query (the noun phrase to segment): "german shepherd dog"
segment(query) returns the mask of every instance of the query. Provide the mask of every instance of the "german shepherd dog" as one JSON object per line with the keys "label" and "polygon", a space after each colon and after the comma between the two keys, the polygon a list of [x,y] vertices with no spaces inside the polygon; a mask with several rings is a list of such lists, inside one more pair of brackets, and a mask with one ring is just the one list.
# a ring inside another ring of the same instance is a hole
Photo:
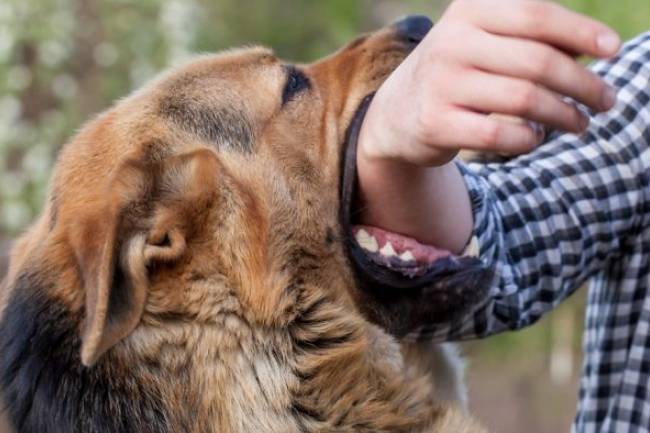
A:
{"label": "german shepherd dog", "polygon": [[491,272],[475,258],[453,257],[396,234],[354,225],[356,136],[373,91],[428,32],[432,22],[422,17],[412,17],[355,40],[335,54],[307,66],[282,63],[266,48],[250,48],[200,57],[161,76],[85,125],[59,154],[43,213],[13,247],[8,274],[0,294],[0,390],[10,422],[17,433],[54,433],[483,432],[465,411],[443,401],[440,378],[456,387],[459,375],[443,356],[434,367],[428,361],[442,353],[433,343],[408,344],[403,338],[423,325],[451,321],[472,309],[484,295]]}

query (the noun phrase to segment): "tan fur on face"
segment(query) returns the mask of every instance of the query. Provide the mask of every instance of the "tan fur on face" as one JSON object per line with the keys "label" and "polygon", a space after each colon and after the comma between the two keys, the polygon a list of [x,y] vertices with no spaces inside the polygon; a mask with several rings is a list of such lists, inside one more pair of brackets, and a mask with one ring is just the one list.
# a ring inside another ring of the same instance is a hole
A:
{"label": "tan fur on face", "polygon": [[[86,125],[60,153],[44,213],[14,248],[4,306],[18,290],[38,290],[18,285],[27,271],[45,288],[38,289],[52,304],[63,305],[80,335],[82,369],[100,372],[110,367],[114,381],[135,380],[138,385],[130,405],[151,394],[159,398],[161,431],[214,432],[482,432],[469,416],[438,399],[426,363],[405,362],[399,342],[360,315],[353,300],[354,278],[344,251],[339,218],[340,161],[346,129],[362,99],[375,90],[408,52],[390,28],[360,39],[329,58],[300,68],[310,82],[308,88],[282,103],[288,69],[267,50],[255,48],[202,57],[159,78]],[[403,351],[417,357],[422,348]]]}

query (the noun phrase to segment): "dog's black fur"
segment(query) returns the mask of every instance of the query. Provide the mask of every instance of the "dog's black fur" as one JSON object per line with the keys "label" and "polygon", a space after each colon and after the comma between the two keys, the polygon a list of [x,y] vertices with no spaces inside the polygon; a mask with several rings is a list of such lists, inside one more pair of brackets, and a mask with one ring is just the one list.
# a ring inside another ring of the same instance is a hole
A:
{"label": "dog's black fur", "polygon": [[[155,389],[144,389],[142,380],[125,372],[114,370],[129,368],[122,362],[115,362],[111,353],[92,368],[83,367],[79,359],[80,347],[79,331],[75,327],[80,321],[58,301],[45,297],[46,283],[35,273],[26,273],[19,276],[0,325],[0,383],[7,412],[17,433],[99,433],[108,431],[118,433],[172,433],[168,417]],[[175,424],[176,433],[181,424]]]}

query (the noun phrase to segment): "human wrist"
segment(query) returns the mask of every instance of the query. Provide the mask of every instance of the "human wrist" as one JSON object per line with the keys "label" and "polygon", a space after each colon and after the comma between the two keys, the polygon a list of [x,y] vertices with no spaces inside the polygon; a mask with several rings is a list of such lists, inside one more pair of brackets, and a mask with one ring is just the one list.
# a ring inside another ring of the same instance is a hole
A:
{"label": "human wrist", "polygon": [[423,243],[458,253],[464,249],[472,232],[473,223],[468,193],[461,175],[454,162],[432,167],[417,166],[397,159],[369,157],[359,153],[357,162],[359,181],[359,190],[358,217],[360,223],[393,231],[413,238]]}
{"label": "human wrist", "polygon": [[399,102],[410,98],[396,91],[395,83],[390,78],[379,90],[369,107],[360,130],[357,151],[358,191],[357,216],[360,223],[385,229],[411,237],[423,243],[457,253],[463,250],[471,234],[473,223],[468,193],[461,175],[453,160],[458,150],[429,145],[426,135],[419,132],[415,114],[399,108]]}

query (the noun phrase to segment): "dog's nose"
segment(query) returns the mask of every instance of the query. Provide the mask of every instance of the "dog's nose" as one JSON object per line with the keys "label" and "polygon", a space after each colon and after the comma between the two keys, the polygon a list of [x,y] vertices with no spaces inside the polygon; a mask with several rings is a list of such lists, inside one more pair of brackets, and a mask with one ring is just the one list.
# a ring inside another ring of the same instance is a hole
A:
{"label": "dog's nose", "polygon": [[433,22],[427,16],[419,15],[410,15],[396,22],[394,25],[399,36],[411,43],[420,43],[433,26]]}

